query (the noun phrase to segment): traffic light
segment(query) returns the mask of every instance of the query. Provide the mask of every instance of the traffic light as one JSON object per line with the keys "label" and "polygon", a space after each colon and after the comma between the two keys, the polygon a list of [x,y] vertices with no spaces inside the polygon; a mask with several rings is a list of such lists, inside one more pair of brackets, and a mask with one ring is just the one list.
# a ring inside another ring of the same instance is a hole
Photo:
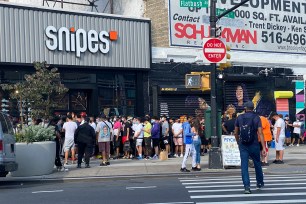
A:
{"label": "traffic light", "polygon": [[204,91],[209,90],[211,89],[210,82],[210,72],[208,72],[206,73],[201,75],[201,90]]}
{"label": "traffic light", "polygon": [[230,61],[229,60],[231,59],[231,55],[228,53],[231,49],[229,45],[226,45],[226,62],[224,63],[220,63],[217,69],[222,71],[227,68],[230,68],[232,65]]}

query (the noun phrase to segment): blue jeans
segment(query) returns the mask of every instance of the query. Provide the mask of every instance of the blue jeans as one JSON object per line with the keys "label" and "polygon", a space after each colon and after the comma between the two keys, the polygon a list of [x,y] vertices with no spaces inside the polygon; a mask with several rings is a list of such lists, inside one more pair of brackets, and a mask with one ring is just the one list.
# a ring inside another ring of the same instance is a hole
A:
{"label": "blue jeans", "polygon": [[201,140],[199,137],[198,140],[194,140],[193,143],[195,150],[196,155],[195,162],[196,164],[200,164],[200,159],[201,145]]}
{"label": "blue jeans", "polygon": [[249,157],[253,160],[255,169],[257,185],[264,185],[263,177],[263,173],[261,165],[260,154],[260,148],[258,144],[247,145],[239,144],[240,155],[241,159],[241,172],[243,184],[245,188],[250,188],[250,180],[249,176],[248,165]]}

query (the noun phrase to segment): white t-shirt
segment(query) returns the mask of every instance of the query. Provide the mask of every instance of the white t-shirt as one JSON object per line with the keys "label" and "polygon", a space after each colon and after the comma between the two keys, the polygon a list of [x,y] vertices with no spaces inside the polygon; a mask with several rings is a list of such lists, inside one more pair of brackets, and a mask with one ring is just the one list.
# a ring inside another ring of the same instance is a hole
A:
{"label": "white t-shirt", "polygon": [[78,126],[77,126],[76,122],[70,121],[69,122],[65,122],[63,126],[63,128],[65,131],[65,139],[72,139],[74,138],[74,134]]}
{"label": "white t-shirt", "polygon": [[138,132],[140,132],[139,137],[138,135],[137,139],[143,139],[144,135],[143,126],[142,124],[137,124],[139,125],[135,125],[135,130],[134,128],[135,133],[134,134],[136,134]]}
{"label": "white t-shirt", "polygon": [[92,122],[94,123],[90,123],[90,126],[94,128],[95,131],[97,127],[96,123]]}
{"label": "white t-shirt", "polygon": [[[183,123],[175,123],[172,125],[173,133],[173,134],[177,134],[183,129],[182,124]],[[182,133],[177,136],[178,137],[182,137]]]}
{"label": "white t-shirt", "polygon": [[281,128],[279,137],[285,137],[285,123],[283,119],[281,118],[280,118],[275,122],[273,132],[274,137],[276,137],[277,132],[277,128],[279,127]]}
{"label": "white t-shirt", "polygon": [[300,127],[294,127],[294,128],[293,133],[300,134],[301,132],[301,128],[302,123],[297,121],[296,120],[293,124],[293,127],[295,125],[299,125]]}

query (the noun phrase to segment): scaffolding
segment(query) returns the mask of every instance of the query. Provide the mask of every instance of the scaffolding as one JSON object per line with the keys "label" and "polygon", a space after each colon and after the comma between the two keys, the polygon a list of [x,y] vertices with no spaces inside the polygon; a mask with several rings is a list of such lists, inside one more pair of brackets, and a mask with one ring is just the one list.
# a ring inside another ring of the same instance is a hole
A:
{"label": "scaffolding", "polygon": [[[54,8],[58,2],[59,3],[61,4],[61,8],[63,9],[64,8],[64,4],[69,4],[73,5],[86,6],[91,7],[91,9],[92,13],[95,9],[97,13],[98,11],[99,13],[98,9],[98,5],[97,7],[96,2],[100,0],[85,0],[89,3],[81,3],[72,1],[58,0],[43,0],[43,6],[45,6],[45,5],[49,7],[53,5]],[[50,5],[49,3],[50,1]]]}

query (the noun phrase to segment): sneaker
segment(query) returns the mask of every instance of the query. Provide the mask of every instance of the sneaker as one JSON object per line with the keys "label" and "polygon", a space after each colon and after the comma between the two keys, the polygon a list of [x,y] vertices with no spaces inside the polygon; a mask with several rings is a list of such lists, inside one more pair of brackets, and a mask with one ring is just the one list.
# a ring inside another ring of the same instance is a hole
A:
{"label": "sneaker", "polygon": [[189,172],[191,171],[185,168],[181,168],[180,171],[183,172]]}
{"label": "sneaker", "polygon": [[86,163],[85,168],[91,168],[89,164],[87,164]]}
{"label": "sneaker", "polygon": [[137,157],[138,160],[142,160],[143,158],[140,156]]}
{"label": "sneaker", "polygon": [[274,160],[273,163],[275,163],[275,164],[280,160]]}
{"label": "sneaker", "polygon": [[245,194],[251,194],[251,192],[250,188],[245,188],[244,193]]}
{"label": "sneaker", "polygon": [[103,162],[99,165],[102,166],[107,166],[107,163]]}
{"label": "sneaker", "polygon": [[81,168],[81,164],[79,164],[78,163],[77,168]]}
{"label": "sneaker", "polygon": [[178,157],[178,155],[176,154],[172,155],[175,157]]}
{"label": "sneaker", "polygon": [[158,160],[159,159],[157,155],[154,155],[153,158],[153,160]]}
{"label": "sneaker", "polygon": [[180,158],[183,158],[183,154],[182,155],[181,153]]}
{"label": "sneaker", "polygon": [[281,160],[280,160],[275,163],[276,164],[283,164],[285,163]]}
{"label": "sneaker", "polygon": [[290,144],[289,147],[292,147],[293,145],[294,144]]}
{"label": "sneaker", "polygon": [[108,164],[106,165],[110,165],[110,162],[108,161],[104,163]]}
{"label": "sneaker", "polygon": [[264,184],[257,184],[256,189],[259,190],[263,188],[264,188]]}
{"label": "sneaker", "polygon": [[301,145],[298,144],[295,146],[299,147]]}

